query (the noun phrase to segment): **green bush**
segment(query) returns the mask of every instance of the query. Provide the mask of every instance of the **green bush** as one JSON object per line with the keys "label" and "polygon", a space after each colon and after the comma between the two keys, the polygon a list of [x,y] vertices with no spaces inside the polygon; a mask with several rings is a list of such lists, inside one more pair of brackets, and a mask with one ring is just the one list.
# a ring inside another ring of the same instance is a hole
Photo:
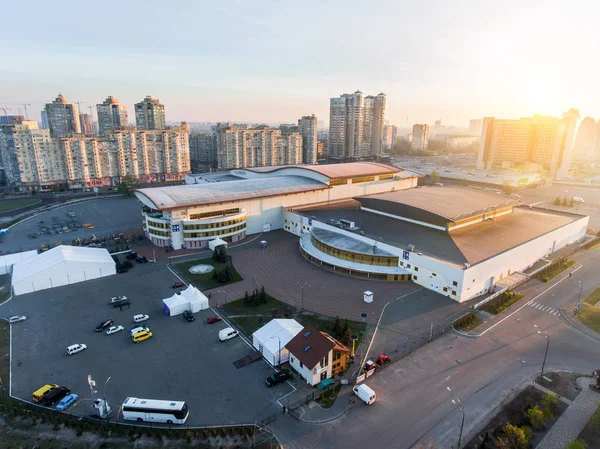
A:
{"label": "green bush", "polygon": [[546,393],[542,399],[542,408],[545,414],[547,415],[548,419],[553,419],[554,415],[558,413],[559,409],[559,404],[558,399],[556,394],[550,392]]}
{"label": "green bush", "polygon": [[498,437],[498,447],[501,449],[528,449],[530,442],[530,437],[527,432],[525,428],[516,426],[512,424],[508,424],[504,427],[502,435]]}
{"label": "green bush", "polygon": [[565,449],[587,449],[588,446],[586,442],[581,440],[571,440],[565,447]]}
{"label": "green bush", "polygon": [[535,405],[527,410],[526,415],[529,422],[536,431],[542,428],[545,422],[545,414],[543,410],[538,406],[540,405]]}
{"label": "green bush", "polygon": [[584,250],[585,249],[589,249],[599,244],[600,244],[600,237],[597,237],[590,240],[590,241],[583,245]]}
{"label": "green bush", "polygon": [[523,295],[518,294],[510,291],[505,291],[504,293],[485,304],[480,309],[492,314],[496,314],[500,313],[505,310],[509,307],[523,298]]}

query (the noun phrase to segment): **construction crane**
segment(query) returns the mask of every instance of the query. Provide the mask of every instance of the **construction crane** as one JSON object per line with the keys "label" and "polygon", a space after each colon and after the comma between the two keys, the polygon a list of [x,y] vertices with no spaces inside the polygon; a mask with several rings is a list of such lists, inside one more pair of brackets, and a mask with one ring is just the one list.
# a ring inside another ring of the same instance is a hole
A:
{"label": "construction crane", "polygon": [[[28,120],[28,113],[27,106],[31,106],[32,105],[25,102],[22,103],[9,103],[7,104],[14,105],[22,106],[24,107],[25,115],[25,119]],[[20,114],[20,110],[19,108],[19,112]]]}

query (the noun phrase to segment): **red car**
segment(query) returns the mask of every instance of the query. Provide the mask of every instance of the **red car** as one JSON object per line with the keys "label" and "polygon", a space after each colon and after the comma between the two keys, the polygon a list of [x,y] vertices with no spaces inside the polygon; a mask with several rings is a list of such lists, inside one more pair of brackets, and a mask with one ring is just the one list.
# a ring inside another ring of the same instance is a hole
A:
{"label": "red car", "polygon": [[207,318],[207,323],[209,324],[213,324],[221,321],[223,319],[219,316],[211,316]]}
{"label": "red car", "polygon": [[178,288],[185,287],[186,284],[183,282],[175,282],[172,284],[172,288]]}

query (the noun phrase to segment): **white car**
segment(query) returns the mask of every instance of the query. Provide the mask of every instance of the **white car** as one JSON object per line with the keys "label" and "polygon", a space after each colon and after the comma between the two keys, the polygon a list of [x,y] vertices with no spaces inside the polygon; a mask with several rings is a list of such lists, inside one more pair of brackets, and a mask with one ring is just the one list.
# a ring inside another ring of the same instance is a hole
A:
{"label": "white car", "polygon": [[80,352],[88,348],[87,347],[85,344],[73,344],[67,348],[67,353],[68,355],[72,355],[76,353]]}
{"label": "white car", "polygon": [[10,317],[8,321],[9,321],[10,324],[15,323],[26,320],[26,316],[14,316]]}
{"label": "white car", "polygon": [[150,332],[150,330],[148,327],[144,326],[138,326],[140,327],[136,327],[132,328],[130,332],[131,336],[133,336],[137,333],[145,331],[146,332]]}
{"label": "white car", "polygon": [[133,318],[134,323],[138,323],[143,322],[149,320],[150,317],[148,315],[142,314],[137,314],[139,315],[134,315]]}
{"label": "white car", "polygon": [[112,326],[108,328],[106,332],[107,335],[113,334],[121,331],[124,330],[124,327],[120,325],[116,326]]}
{"label": "white car", "polygon": [[127,297],[125,296],[115,296],[117,297],[113,297],[109,300],[111,304],[124,300],[127,300]]}

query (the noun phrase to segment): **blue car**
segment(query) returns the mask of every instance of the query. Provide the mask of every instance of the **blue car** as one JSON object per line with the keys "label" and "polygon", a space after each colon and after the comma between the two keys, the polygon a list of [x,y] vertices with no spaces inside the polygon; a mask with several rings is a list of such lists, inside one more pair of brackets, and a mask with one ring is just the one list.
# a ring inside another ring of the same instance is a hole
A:
{"label": "blue car", "polygon": [[71,405],[75,403],[78,399],[78,395],[76,394],[70,394],[62,399],[56,406],[56,410],[65,410]]}

